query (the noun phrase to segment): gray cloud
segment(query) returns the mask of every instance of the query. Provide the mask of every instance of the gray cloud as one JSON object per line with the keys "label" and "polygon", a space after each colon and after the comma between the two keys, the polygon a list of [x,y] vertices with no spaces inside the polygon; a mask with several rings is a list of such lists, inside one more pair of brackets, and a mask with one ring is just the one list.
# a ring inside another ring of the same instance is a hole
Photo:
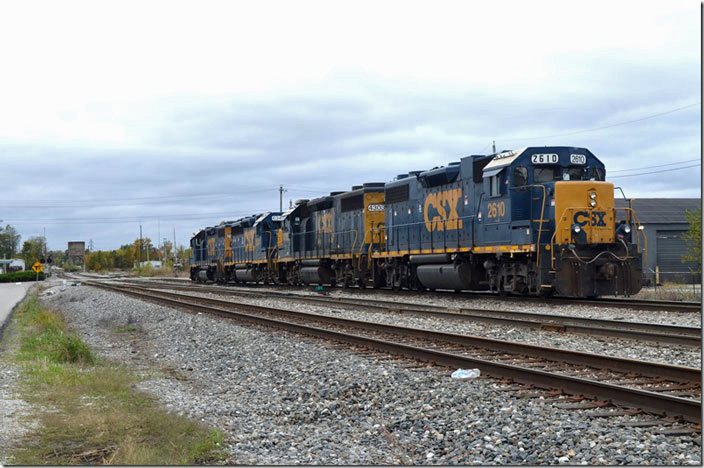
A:
{"label": "gray cloud", "polygon": [[[639,122],[574,135],[531,139],[616,124],[686,105],[700,100],[698,59],[655,62],[651,56],[628,56],[628,50],[615,53],[597,51],[571,55],[555,54],[546,84],[524,79],[536,70],[511,68],[508,57],[505,70],[486,70],[477,64],[477,74],[512,73],[513,80],[507,86],[485,87],[415,78],[391,78],[354,70],[340,70],[318,81],[267,94],[173,95],[130,104],[124,124],[129,142],[117,144],[60,144],[50,141],[1,143],[3,173],[15,189],[0,204],[0,218],[18,227],[24,239],[47,229],[50,248],[65,248],[66,240],[94,240],[96,248],[111,249],[137,238],[140,218],[146,234],[156,239],[158,217],[163,237],[171,238],[175,227],[178,243],[187,244],[189,234],[203,226],[255,212],[278,209],[278,184],[287,187],[285,199],[310,198],[364,182],[389,180],[398,173],[431,168],[470,154],[489,152],[493,138],[499,150],[534,145],[569,145],[589,147],[611,170],[630,169],[698,158],[701,153],[699,107]],[[631,196],[701,197],[701,168],[612,179]],[[136,200],[117,200],[126,198],[174,197]],[[109,114],[109,107],[100,107],[100,115]]]}

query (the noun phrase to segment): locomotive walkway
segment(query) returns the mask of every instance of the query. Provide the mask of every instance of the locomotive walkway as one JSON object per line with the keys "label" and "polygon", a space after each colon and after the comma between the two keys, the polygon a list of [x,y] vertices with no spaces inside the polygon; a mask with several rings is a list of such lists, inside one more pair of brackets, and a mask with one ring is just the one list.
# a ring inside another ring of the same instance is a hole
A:
{"label": "locomotive walkway", "polygon": [[611,357],[477,337],[443,333],[427,330],[345,319],[182,294],[152,291],[142,287],[90,282],[88,284],[174,307],[200,312],[204,312],[270,327],[282,328],[367,349],[372,349],[445,366],[460,367],[478,367],[489,376],[509,379],[513,381],[576,396],[575,402],[590,398],[598,401],[573,405],[573,409],[601,408],[612,405],[629,407],[663,416],[682,418],[687,421],[701,424],[701,369]]}

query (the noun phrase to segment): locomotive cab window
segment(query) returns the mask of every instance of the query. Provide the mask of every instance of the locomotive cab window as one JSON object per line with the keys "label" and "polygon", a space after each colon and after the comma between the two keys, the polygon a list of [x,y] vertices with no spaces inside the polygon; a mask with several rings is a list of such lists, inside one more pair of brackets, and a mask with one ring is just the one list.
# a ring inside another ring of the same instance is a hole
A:
{"label": "locomotive cab window", "polygon": [[513,175],[513,186],[518,187],[523,186],[527,184],[527,178],[528,172],[526,166],[518,166],[514,168]]}
{"label": "locomotive cab window", "polygon": [[490,177],[490,197],[497,197],[501,195],[501,173],[499,173]]}
{"label": "locomotive cab window", "polygon": [[534,170],[534,183],[540,183],[551,182],[557,180],[561,178],[560,174],[559,168],[549,167],[535,167]]}
{"label": "locomotive cab window", "polygon": [[596,167],[590,167],[588,170],[588,176],[589,180],[599,181],[603,181],[604,179],[604,172],[602,168]]}
{"label": "locomotive cab window", "polygon": [[563,180],[570,180],[575,181],[580,180],[584,180],[585,169],[582,167],[576,166],[578,167],[570,167],[566,168],[563,174]]}

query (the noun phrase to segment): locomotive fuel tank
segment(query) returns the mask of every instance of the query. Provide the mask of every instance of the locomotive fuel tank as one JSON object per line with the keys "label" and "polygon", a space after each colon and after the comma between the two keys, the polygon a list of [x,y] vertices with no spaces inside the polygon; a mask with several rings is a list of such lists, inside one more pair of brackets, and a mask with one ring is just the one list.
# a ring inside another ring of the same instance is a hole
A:
{"label": "locomotive fuel tank", "polygon": [[432,254],[428,255],[411,255],[409,258],[409,262],[416,265],[433,264],[440,264],[451,263],[452,259],[450,254]]}
{"label": "locomotive fuel tank", "polygon": [[452,289],[457,290],[468,289],[472,289],[472,282],[471,267],[468,263],[454,264],[449,263],[445,264],[424,264],[417,267],[416,274],[422,285],[431,289]]}
{"label": "locomotive fuel tank", "polygon": [[320,265],[322,266],[314,266],[302,267],[300,271],[300,276],[302,281],[308,284],[334,284],[335,280],[335,274],[333,270],[326,266]]}
{"label": "locomotive fuel tank", "polygon": [[238,281],[255,282],[259,280],[259,273],[256,269],[248,268],[235,268],[235,276]]}

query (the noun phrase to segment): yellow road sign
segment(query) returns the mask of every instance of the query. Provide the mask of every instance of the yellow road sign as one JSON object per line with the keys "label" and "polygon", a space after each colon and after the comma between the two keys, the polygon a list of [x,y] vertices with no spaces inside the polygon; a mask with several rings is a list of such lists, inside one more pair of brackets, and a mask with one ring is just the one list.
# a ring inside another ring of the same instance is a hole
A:
{"label": "yellow road sign", "polygon": [[41,263],[37,261],[32,267],[33,270],[38,273],[42,271],[43,269],[43,267]]}

